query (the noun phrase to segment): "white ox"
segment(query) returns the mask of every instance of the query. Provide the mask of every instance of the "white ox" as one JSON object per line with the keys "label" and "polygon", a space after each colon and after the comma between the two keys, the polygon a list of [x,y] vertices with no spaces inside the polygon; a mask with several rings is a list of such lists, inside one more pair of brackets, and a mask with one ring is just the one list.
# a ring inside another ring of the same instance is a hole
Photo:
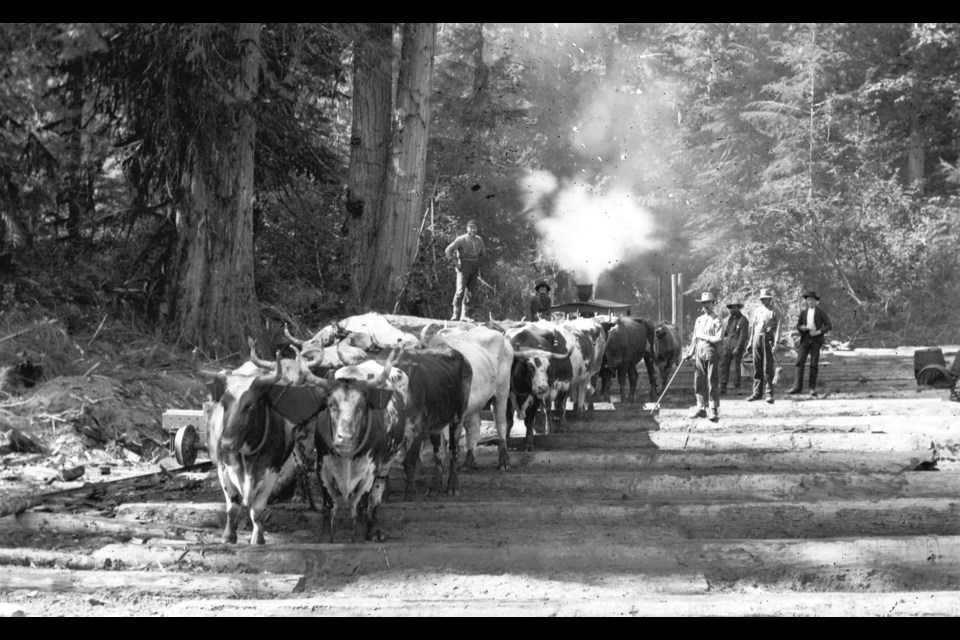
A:
{"label": "white ox", "polygon": [[511,343],[502,333],[486,327],[480,326],[469,330],[446,332],[420,344],[429,345],[447,345],[462,354],[471,367],[472,375],[469,398],[463,420],[466,431],[467,449],[464,466],[468,468],[477,468],[476,453],[480,430],[480,413],[493,398],[494,417],[498,436],[499,456],[498,466],[501,471],[509,468],[509,455],[507,451],[507,407],[509,398],[511,369],[514,355]]}

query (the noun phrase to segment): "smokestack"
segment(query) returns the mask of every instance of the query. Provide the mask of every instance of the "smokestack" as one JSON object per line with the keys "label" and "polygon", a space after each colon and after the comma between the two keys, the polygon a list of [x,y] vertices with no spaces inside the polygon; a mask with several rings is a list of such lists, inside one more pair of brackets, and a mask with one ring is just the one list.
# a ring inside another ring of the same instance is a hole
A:
{"label": "smokestack", "polygon": [[577,298],[579,302],[587,302],[591,300],[593,296],[593,284],[576,284],[576,292]]}

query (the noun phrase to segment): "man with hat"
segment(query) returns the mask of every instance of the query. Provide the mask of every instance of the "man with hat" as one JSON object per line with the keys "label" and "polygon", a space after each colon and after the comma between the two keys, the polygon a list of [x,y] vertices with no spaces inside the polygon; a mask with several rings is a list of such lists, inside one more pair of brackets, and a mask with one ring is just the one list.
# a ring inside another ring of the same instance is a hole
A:
{"label": "man with hat", "polygon": [[751,335],[748,345],[752,352],[754,366],[753,387],[752,395],[746,399],[751,402],[762,399],[766,394],[766,402],[773,404],[773,381],[775,370],[773,351],[779,337],[779,316],[772,306],[773,292],[768,288],[762,288],[759,297],[761,305],[754,314],[751,324]]}
{"label": "man with hat", "polygon": [[726,394],[728,384],[731,362],[733,365],[733,380],[735,393],[740,396],[741,390],[741,374],[742,360],[749,337],[749,323],[747,319],[742,313],[742,302],[736,300],[726,305],[731,312],[724,326],[722,346],[722,354],[720,359],[719,380],[719,391],[721,396]]}
{"label": "man with hat", "polygon": [[809,290],[802,294],[807,307],[800,311],[796,327],[800,334],[797,359],[795,363],[795,378],[793,386],[787,393],[793,395],[802,393],[805,363],[809,353],[810,359],[809,390],[810,395],[816,395],[819,357],[824,340],[824,335],[832,329],[831,323],[826,313],[818,307],[819,297],[815,291]]}
{"label": "man with hat", "polygon": [[453,300],[453,311],[451,320],[460,320],[469,321],[468,312],[468,306],[476,294],[481,262],[486,256],[485,242],[477,234],[477,223],[473,220],[469,220],[466,226],[467,233],[458,236],[445,248],[445,255],[448,259],[456,261],[456,271],[457,275],[456,290]]}
{"label": "man with hat", "polygon": [[723,324],[714,312],[715,298],[710,292],[703,292],[698,302],[701,306],[701,312],[694,325],[691,344],[684,356],[684,361],[695,357],[694,385],[697,404],[689,416],[690,418],[707,417],[708,397],[710,412],[709,419],[714,422],[718,421],[719,399],[718,376],[719,352],[721,342],[723,338]]}
{"label": "man with hat", "polygon": [[550,296],[551,286],[545,281],[538,281],[535,287],[535,293],[531,294],[529,301],[530,320],[534,321],[551,318],[552,301]]}

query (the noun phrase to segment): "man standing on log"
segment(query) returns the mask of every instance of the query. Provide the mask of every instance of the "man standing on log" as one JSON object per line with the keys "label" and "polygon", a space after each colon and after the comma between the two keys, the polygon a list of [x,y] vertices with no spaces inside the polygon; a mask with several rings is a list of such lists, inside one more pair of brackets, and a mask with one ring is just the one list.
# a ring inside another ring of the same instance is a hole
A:
{"label": "man standing on log", "polygon": [[714,314],[715,298],[710,292],[703,292],[699,301],[701,305],[701,315],[697,318],[693,331],[691,344],[684,356],[684,361],[695,357],[694,385],[697,405],[688,417],[692,418],[707,417],[707,407],[709,399],[710,411],[709,419],[714,422],[718,421],[719,398],[718,377],[719,351],[723,335],[723,325],[720,319]]}
{"label": "man standing on log", "polygon": [[819,298],[816,292],[808,289],[803,296],[807,308],[800,311],[796,327],[800,334],[800,340],[795,368],[795,380],[793,386],[787,393],[793,395],[802,393],[805,363],[808,355],[810,356],[809,390],[811,396],[816,396],[819,356],[824,340],[824,335],[833,328],[828,316],[822,309],[818,308]]}
{"label": "man standing on log", "polygon": [[456,290],[453,300],[453,311],[451,320],[472,321],[468,316],[468,306],[476,294],[481,262],[486,256],[485,242],[477,234],[477,222],[469,220],[466,227],[467,233],[461,235],[454,239],[445,249],[445,256],[450,260],[455,260],[457,277]]}
{"label": "man standing on log", "polygon": [[772,289],[765,288],[761,290],[759,298],[762,306],[755,311],[751,325],[751,337],[747,348],[752,350],[754,368],[753,385],[753,394],[747,398],[748,402],[759,400],[766,394],[766,403],[774,404],[773,381],[775,373],[775,366],[773,352],[779,336],[779,316],[772,306]]}

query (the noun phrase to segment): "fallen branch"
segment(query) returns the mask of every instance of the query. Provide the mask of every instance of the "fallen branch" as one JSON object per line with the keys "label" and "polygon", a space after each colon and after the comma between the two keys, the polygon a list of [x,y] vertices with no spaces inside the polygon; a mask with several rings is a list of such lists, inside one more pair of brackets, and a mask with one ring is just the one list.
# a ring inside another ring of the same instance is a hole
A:
{"label": "fallen branch", "polygon": [[41,327],[52,324],[57,321],[53,319],[47,319],[27,328],[0,338],[0,343],[4,342],[8,340],[12,339],[29,332]]}
{"label": "fallen branch", "polygon": [[88,377],[96,368],[100,366],[100,362],[99,361],[91,367],[84,373],[83,373],[81,377]]}
{"label": "fallen branch", "polygon": [[87,347],[89,348],[92,343],[99,334],[103,327],[108,316],[108,314],[105,314],[93,336],[89,339]]}

